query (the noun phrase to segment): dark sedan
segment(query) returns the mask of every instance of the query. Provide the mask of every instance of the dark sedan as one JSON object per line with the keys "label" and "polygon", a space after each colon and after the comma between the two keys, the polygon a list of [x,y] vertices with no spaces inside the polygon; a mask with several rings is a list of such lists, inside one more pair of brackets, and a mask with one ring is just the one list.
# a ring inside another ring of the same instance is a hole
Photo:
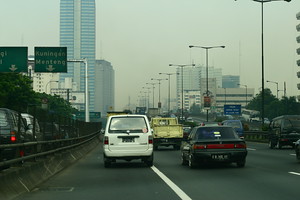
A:
{"label": "dark sedan", "polygon": [[182,159],[182,164],[187,165],[191,168],[195,167],[199,164],[207,163],[211,162],[216,163],[236,163],[238,167],[244,167],[246,162],[247,150],[246,144],[244,140],[240,139],[239,137],[232,127],[228,126],[200,126],[194,128],[191,132],[187,140],[183,142],[181,147]]}

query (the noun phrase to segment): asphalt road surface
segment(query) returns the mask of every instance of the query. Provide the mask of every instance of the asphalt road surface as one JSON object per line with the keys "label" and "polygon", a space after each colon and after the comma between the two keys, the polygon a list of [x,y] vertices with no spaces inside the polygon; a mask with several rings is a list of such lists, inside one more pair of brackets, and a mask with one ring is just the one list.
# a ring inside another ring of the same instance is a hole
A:
{"label": "asphalt road surface", "polygon": [[290,148],[279,149],[268,149],[267,144],[253,143],[248,142],[248,154],[246,166],[243,168],[237,168],[235,164],[227,165],[207,165],[194,169],[190,169],[186,166],[180,165],[180,151],[176,151],[171,148],[162,148],[155,152],[154,156],[154,166],[150,168],[146,166],[139,161],[128,162],[124,161],[119,161],[110,168],[106,169],[103,165],[102,151],[100,145],[85,157],[41,185],[33,191],[25,194],[17,198],[17,200],[79,200],[84,199],[91,200],[95,199],[108,200],[126,199],[161,200],[191,199],[200,200],[224,200],[228,199],[233,200],[269,200],[286,200],[299,199],[300,193],[300,164],[295,157],[294,150]]}

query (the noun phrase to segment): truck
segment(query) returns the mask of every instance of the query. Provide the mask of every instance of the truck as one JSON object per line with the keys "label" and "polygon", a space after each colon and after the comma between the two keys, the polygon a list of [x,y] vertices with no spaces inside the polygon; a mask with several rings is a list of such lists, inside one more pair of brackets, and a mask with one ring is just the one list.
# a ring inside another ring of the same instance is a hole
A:
{"label": "truck", "polygon": [[154,138],[153,142],[154,146],[154,150],[157,150],[159,146],[173,146],[174,150],[179,150],[183,139],[183,129],[182,125],[178,123],[178,119],[176,118],[171,118],[153,117],[151,120],[151,127],[153,130],[153,138]]}
{"label": "truck", "polygon": [[159,109],[157,108],[148,108],[147,114],[148,118],[150,118],[155,117],[159,115]]}

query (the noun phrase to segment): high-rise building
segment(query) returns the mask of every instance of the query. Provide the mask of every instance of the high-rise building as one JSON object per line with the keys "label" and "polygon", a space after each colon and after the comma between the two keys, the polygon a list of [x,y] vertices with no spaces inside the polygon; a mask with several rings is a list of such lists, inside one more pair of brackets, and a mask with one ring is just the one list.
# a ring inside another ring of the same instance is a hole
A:
{"label": "high-rise building", "polygon": [[240,76],[229,75],[225,75],[223,76],[222,77],[222,88],[239,88],[240,80]]}
{"label": "high-rise building", "polygon": [[[181,108],[182,94],[182,78],[183,80],[183,85],[184,105],[184,109],[189,109],[189,106],[194,103],[199,106],[203,100],[203,94],[206,93],[206,85],[207,81],[206,72],[206,67],[200,66],[194,67],[184,67],[181,75],[181,68],[177,68],[177,80],[176,78],[177,86],[177,102],[178,108]],[[216,88],[222,87],[222,69],[220,68],[208,67],[208,87],[209,93],[211,97],[216,97]],[[196,98],[189,98],[194,97]]]}
{"label": "high-rise building", "polygon": [[[77,60],[87,59],[88,73],[89,106],[89,111],[100,112],[95,107],[95,102],[97,102],[95,98],[95,57],[96,53],[95,42],[95,0],[60,0],[60,46],[67,47],[68,59]],[[76,92],[77,94],[81,94],[85,92],[85,65],[82,63],[68,62],[68,73],[60,73],[61,88],[69,87],[67,83],[70,79],[73,81],[72,86],[73,92]],[[81,110],[85,110],[84,103],[78,107]]]}
{"label": "high-rise building", "polygon": [[97,104],[95,104],[95,110],[102,112],[102,116],[105,116],[107,112],[115,109],[115,101],[114,97],[115,87],[114,82],[115,84],[115,77],[114,70],[110,62],[103,60],[96,60],[95,67],[96,65],[95,75],[97,78],[95,82],[95,99],[97,99]]}

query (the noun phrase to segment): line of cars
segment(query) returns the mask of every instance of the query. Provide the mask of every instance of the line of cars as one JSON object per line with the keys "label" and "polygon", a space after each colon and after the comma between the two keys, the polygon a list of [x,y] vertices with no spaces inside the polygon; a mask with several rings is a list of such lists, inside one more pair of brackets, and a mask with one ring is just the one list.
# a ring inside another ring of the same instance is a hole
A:
{"label": "line of cars", "polygon": [[[59,128],[57,124],[45,122],[46,123],[39,123],[38,120],[31,115],[26,113],[20,113],[16,111],[10,109],[4,108],[0,108],[0,145],[5,145],[22,143],[29,142],[48,140],[52,140],[59,135]],[[28,147],[18,148],[8,147],[0,148],[0,162],[12,159],[18,157],[26,155],[32,153],[32,148]],[[42,147],[41,145],[37,145],[37,151],[40,152]]]}
{"label": "line of cars", "polygon": [[[108,118],[105,130],[103,130],[103,153],[104,167],[109,167],[119,159],[130,161],[134,159],[140,159],[148,166],[153,166],[153,135],[148,118],[144,115],[115,115]],[[224,125],[225,126],[206,125],[193,128],[191,132],[186,139],[182,142],[181,149],[182,165],[189,165],[190,169],[198,165],[196,164],[210,162],[236,163],[238,167],[244,167],[246,162],[247,150],[245,141],[241,139],[234,129],[230,126]]]}

